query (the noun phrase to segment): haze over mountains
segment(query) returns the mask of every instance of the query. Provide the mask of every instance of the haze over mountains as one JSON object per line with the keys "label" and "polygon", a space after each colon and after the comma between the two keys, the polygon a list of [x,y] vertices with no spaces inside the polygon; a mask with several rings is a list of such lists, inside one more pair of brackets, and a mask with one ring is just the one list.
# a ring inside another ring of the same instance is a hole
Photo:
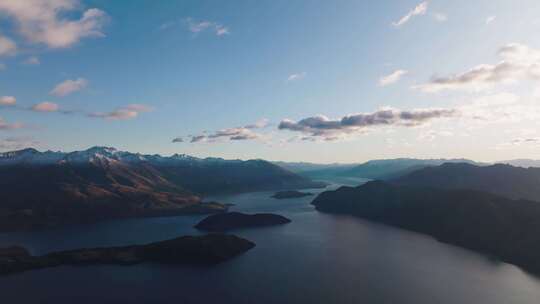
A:
{"label": "haze over mountains", "polygon": [[247,161],[212,158],[201,159],[184,155],[175,155],[168,157],[130,153],[106,147],[94,147],[87,150],[67,153],[50,151],[42,152],[32,149],[0,153],[0,230],[21,229],[29,229],[54,226],[67,223],[89,222],[111,218],[141,216],[152,216],[189,213],[212,213],[226,210],[226,206],[216,203],[207,204],[202,202],[202,197],[209,194],[264,190],[275,190],[295,188],[320,187],[322,183],[317,183],[262,160],[253,160]]}

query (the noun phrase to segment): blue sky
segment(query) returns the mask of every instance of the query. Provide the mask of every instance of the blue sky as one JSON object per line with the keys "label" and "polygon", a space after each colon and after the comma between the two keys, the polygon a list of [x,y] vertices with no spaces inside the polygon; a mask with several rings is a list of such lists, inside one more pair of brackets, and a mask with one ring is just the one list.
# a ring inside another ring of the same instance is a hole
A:
{"label": "blue sky", "polygon": [[540,114],[539,56],[540,3],[534,0],[420,1],[237,1],[150,1],[0,0],[0,99],[0,150],[10,150],[32,145],[40,149],[67,150],[83,149],[95,145],[105,145],[136,152],[169,154],[184,153],[200,156],[326,162],[354,162],[377,158],[402,157],[464,157],[486,161],[525,157],[538,158],[540,135],[537,131]]}

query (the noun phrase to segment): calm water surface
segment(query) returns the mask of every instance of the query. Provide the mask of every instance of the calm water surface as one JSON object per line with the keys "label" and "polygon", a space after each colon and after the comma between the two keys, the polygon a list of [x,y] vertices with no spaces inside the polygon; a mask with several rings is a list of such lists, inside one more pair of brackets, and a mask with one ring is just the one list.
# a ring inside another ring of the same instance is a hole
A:
{"label": "calm water surface", "polygon": [[[438,242],[425,236],[346,216],[337,216],[318,213],[309,203],[313,197],[285,200],[276,200],[269,197],[274,193],[260,192],[215,198],[225,202],[236,204],[233,210],[249,212],[274,212],[289,217],[293,222],[284,226],[233,231],[238,235],[256,242],[257,246],[242,256],[213,267],[166,266],[162,265],[62,267],[28,272],[0,278],[0,303],[218,303],[408,303],[415,304],[454,303],[540,303],[540,280],[511,265],[498,262],[470,251]],[[15,244],[24,245],[36,254],[65,249],[145,243],[199,232],[192,228],[203,216],[180,217],[122,220],[41,232],[0,234],[0,247]]]}

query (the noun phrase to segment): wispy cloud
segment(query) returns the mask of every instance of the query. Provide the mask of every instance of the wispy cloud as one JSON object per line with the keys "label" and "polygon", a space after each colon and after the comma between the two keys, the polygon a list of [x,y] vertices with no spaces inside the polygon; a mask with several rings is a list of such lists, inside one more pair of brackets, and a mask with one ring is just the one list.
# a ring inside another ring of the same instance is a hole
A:
{"label": "wispy cloud", "polygon": [[220,36],[231,34],[229,28],[219,23],[205,20],[201,21],[196,21],[191,18],[186,18],[185,21],[188,27],[189,31],[195,34],[198,34],[207,30],[213,31],[215,35]]}
{"label": "wispy cloud", "polygon": [[[269,124],[267,119],[262,119],[255,123],[256,124],[251,124],[240,127],[228,128],[219,130],[211,133],[205,132],[202,134],[196,135],[192,135],[188,136],[191,143],[206,142],[218,142],[224,140],[234,141],[238,141],[260,139],[264,138],[264,135],[255,131],[257,129],[261,129],[266,128]],[[183,137],[178,137],[172,140],[175,143],[179,143],[184,142]]]}
{"label": "wispy cloud", "polygon": [[118,108],[116,110],[109,112],[96,112],[87,114],[87,116],[95,118],[102,118],[108,120],[127,120],[137,118],[141,112],[142,113],[149,112],[153,110],[153,108],[149,106],[141,104],[131,104],[126,106]]}
{"label": "wispy cloud", "polygon": [[7,37],[0,35],[0,56],[6,56],[13,55],[16,53],[17,49],[16,43],[14,41]]}
{"label": "wispy cloud", "polygon": [[489,25],[495,21],[497,17],[494,15],[492,16],[490,16],[486,18],[485,23],[487,25]]}
{"label": "wispy cloud", "polygon": [[366,132],[369,128],[378,127],[391,126],[412,127],[421,125],[427,123],[432,120],[457,116],[461,114],[455,109],[434,108],[424,109],[417,109],[408,111],[404,111],[392,108],[383,108],[379,110],[371,113],[350,114],[339,119],[330,119],[323,115],[308,117],[298,121],[289,120],[289,119],[282,120],[278,127],[281,130],[287,130],[296,132],[300,132],[308,136],[306,139],[313,138],[320,138],[328,141],[343,138],[345,135]]}
{"label": "wispy cloud", "polygon": [[15,20],[18,28],[18,32],[31,43],[43,44],[51,48],[64,48],[71,47],[85,37],[103,37],[104,35],[101,30],[107,18],[104,11],[94,8],[89,9],[83,12],[80,18],[70,18],[66,16],[73,16],[80,6],[79,0],[26,0],[22,1],[0,0],[0,13],[8,16]]}
{"label": "wispy cloud", "polygon": [[396,27],[400,27],[410,21],[413,17],[426,14],[428,9],[428,2],[426,1],[422,2],[415,7],[415,8],[410,11],[404,16],[397,21],[392,23],[392,25]]}
{"label": "wispy cloud", "polygon": [[55,103],[46,101],[33,105],[30,109],[36,112],[55,112],[59,111],[59,105]]}
{"label": "wispy cloud", "polygon": [[0,106],[15,106],[16,104],[16,98],[13,96],[1,96],[0,99]]}
{"label": "wispy cloud", "polygon": [[22,123],[9,123],[6,121],[1,117],[0,118],[0,131],[7,131],[19,129],[23,128],[25,125]]}
{"label": "wispy cloud", "polygon": [[433,13],[433,15],[432,15],[435,20],[439,22],[446,22],[448,20],[448,16],[446,14],[440,13]]}
{"label": "wispy cloud", "polygon": [[399,69],[401,70],[397,70],[388,75],[384,76],[379,79],[379,86],[387,86],[391,84],[393,84],[399,81],[402,77],[408,73],[408,71]]}
{"label": "wispy cloud", "polygon": [[289,82],[301,80],[305,78],[307,74],[306,72],[298,72],[300,73],[295,73],[291,74],[287,77],[287,81]]}
{"label": "wispy cloud", "polygon": [[169,29],[170,28],[171,28],[176,25],[176,22],[174,21],[170,21],[163,23],[157,28],[162,31]]}
{"label": "wispy cloud", "polygon": [[50,94],[59,97],[63,97],[75,92],[79,91],[86,87],[88,85],[88,81],[86,79],[82,78],[78,78],[74,80],[66,80],[62,82],[55,86],[56,87],[52,90],[51,90]]}
{"label": "wispy cloud", "polygon": [[36,56],[31,56],[29,57],[23,61],[23,64],[28,65],[39,65],[41,63],[38,57]]}
{"label": "wispy cloud", "polygon": [[434,77],[427,83],[415,86],[412,88],[431,93],[446,90],[481,90],[490,87],[495,84],[508,83],[513,83],[521,79],[540,79],[540,50],[531,48],[522,44],[513,43],[504,46],[499,49],[498,54],[501,59],[500,63],[492,64],[484,64],[478,65],[463,73],[445,77]]}

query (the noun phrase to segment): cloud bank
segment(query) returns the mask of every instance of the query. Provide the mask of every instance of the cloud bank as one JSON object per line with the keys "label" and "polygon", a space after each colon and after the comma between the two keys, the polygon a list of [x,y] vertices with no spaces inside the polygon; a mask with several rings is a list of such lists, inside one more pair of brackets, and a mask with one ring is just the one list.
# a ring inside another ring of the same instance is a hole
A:
{"label": "cloud bank", "polygon": [[312,139],[335,140],[344,137],[345,135],[364,132],[373,127],[392,126],[410,127],[422,125],[432,120],[443,118],[458,116],[460,111],[453,109],[442,109],[437,108],[425,109],[419,109],[408,111],[404,111],[392,108],[385,108],[371,113],[366,113],[354,114],[345,116],[340,119],[330,119],[323,115],[308,117],[298,121],[286,119],[281,121],[278,127],[281,130],[286,130],[303,133]]}

